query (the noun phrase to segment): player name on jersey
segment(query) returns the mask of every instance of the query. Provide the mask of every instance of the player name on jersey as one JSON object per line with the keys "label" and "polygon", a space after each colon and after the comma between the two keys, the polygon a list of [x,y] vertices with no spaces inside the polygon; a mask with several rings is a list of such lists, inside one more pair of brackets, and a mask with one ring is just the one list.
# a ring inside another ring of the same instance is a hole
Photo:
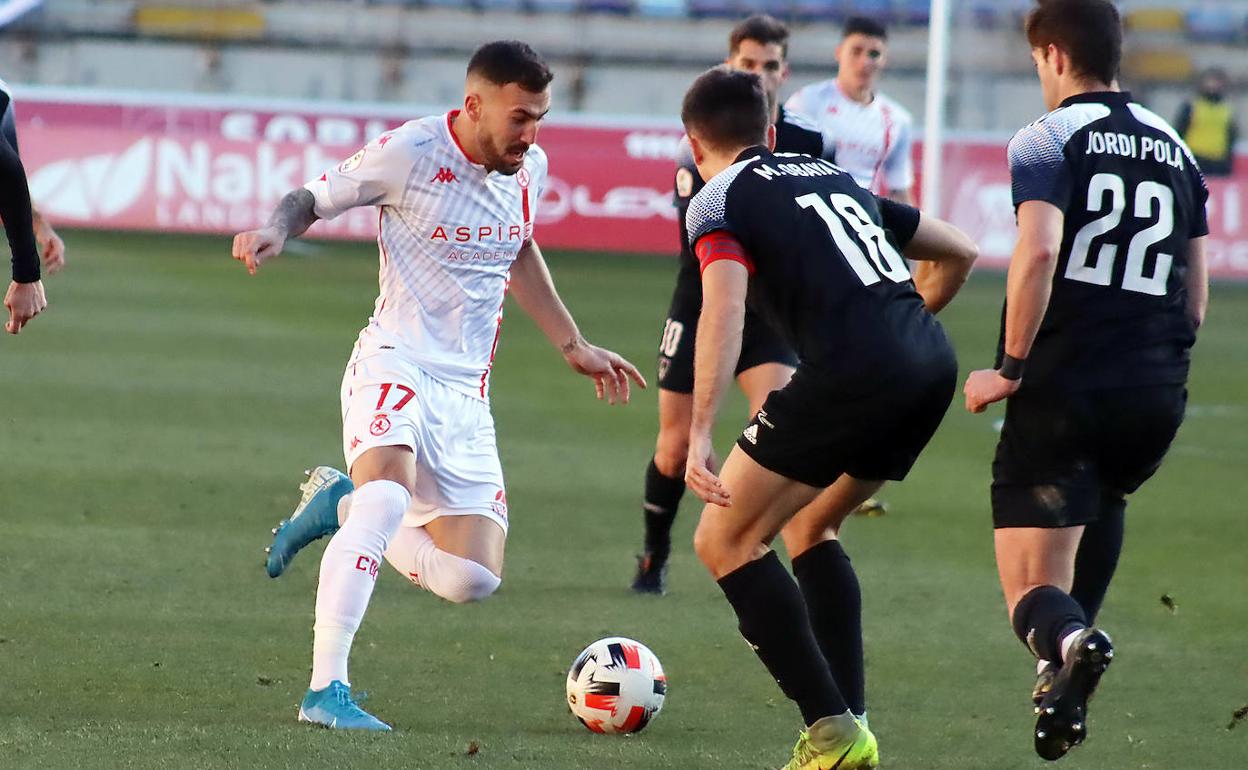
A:
{"label": "player name on jersey", "polygon": [[1091,131],[1088,135],[1087,146],[1084,154],[1112,155],[1141,160],[1154,160],[1180,170],[1185,168],[1183,150],[1176,143],[1157,138],[1124,133]]}
{"label": "player name on jersey", "polygon": [[758,164],[752,171],[756,174],[768,180],[781,175],[804,177],[830,176],[844,172],[829,162],[820,159],[806,162],[783,163],[774,165],[763,163]]}

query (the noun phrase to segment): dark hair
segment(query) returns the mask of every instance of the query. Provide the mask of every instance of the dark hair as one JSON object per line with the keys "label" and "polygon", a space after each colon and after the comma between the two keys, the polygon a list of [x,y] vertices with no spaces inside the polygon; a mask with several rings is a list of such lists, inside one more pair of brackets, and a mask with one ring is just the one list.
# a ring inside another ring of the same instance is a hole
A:
{"label": "dark hair", "polygon": [[887,30],[884,24],[873,18],[862,16],[851,16],[845,21],[842,32],[842,38],[855,34],[861,34],[887,40]]}
{"label": "dark hair", "polygon": [[706,71],[695,80],[683,99],[681,117],[687,131],[696,134],[700,140],[717,149],[764,143],[770,122],[767,99],[760,78],[752,73],[732,70],[721,65]]}
{"label": "dark hair", "polygon": [[517,83],[525,90],[535,94],[543,91],[553,79],[553,74],[539,54],[527,44],[520,41],[504,40],[484,44],[475,51],[468,64],[467,71],[469,75],[478,75],[495,84],[501,86],[511,83]]}
{"label": "dark hair", "polygon": [[746,40],[751,40],[764,45],[771,44],[780,44],[783,56],[787,56],[788,49],[789,31],[786,25],[772,16],[765,14],[757,14],[749,17],[740,22],[731,30],[729,38],[729,52],[731,56],[737,52],[742,42]]}
{"label": "dark hair", "polygon": [[1106,0],[1040,0],[1026,17],[1025,30],[1029,44],[1034,49],[1054,45],[1069,54],[1076,73],[1109,84],[1117,77],[1122,53],[1122,28],[1120,16],[1115,6]]}

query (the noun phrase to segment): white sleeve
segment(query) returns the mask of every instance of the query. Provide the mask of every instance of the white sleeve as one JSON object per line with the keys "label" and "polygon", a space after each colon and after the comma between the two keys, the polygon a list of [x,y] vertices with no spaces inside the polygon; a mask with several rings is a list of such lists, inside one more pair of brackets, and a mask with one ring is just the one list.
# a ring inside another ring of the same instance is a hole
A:
{"label": "white sleeve", "polygon": [[798,116],[805,119],[809,122],[815,122],[814,116],[812,110],[811,97],[813,89],[813,85],[804,87],[793,94],[789,98],[784,104],[784,108],[786,113]]}
{"label": "white sleeve", "polygon": [[912,124],[910,120],[904,120],[898,126],[898,135],[897,140],[884,160],[883,167],[883,176],[886,187],[890,193],[897,191],[910,189],[914,184],[914,170],[912,156]]}
{"label": "white sleeve", "polygon": [[314,211],[319,218],[331,220],[351,208],[363,206],[395,205],[401,201],[413,166],[413,159],[402,138],[388,131],[335,167],[326,171],[320,177],[305,184],[305,188],[312,192],[315,200]]}

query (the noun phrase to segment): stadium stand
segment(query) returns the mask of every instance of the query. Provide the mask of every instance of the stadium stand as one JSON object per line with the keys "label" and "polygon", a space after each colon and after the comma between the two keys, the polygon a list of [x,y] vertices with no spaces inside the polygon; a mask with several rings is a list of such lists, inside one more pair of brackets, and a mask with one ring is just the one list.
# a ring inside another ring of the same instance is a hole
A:
{"label": "stadium stand", "polygon": [[[891,24],[891,54],[886,89],[922,119],[929,0],[428,0],[276,0],[259,4],[246,0],[56,0],[0,32],[0,74],[17,83],[238,93],[243,95],[439,104],[457,100],[456,83],[465,53],[488,38],[523,37],[546,54],[556,72],[554,105],[557,110],[673,117],[686,84],[705,66],[721,59],[725,35],[734,20],[751,11],[765,10],[793,23],[792,88],[831,75],[839,25],[850,13],[868,13]],[[1248,3],[1139,0],[1121,3],[1130,29],[1124,83],[1162,114],[1170,114],[1182,100],[1192,73],[1217,63],[1233,73],[1248,73]],[[1041,111],[1029,61],[1018,50],[1021,19],[1034,0],[955,0],[948,108],[953,129],[1009,131]],[[1245,79],[1238,75],[1231,96],[1245,112]]]}

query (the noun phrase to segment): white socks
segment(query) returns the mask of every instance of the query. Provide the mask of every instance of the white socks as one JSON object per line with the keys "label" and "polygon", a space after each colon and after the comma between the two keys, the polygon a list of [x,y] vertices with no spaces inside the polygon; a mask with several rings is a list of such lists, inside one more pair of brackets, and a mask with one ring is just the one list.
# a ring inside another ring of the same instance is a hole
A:
{"label": "white socks", "polygon": [[1074,642],[1076,637],[1087,628],[1079,628],[1072,631],[1062,638],[1060,645],[1062,660],[1065,661],[1069,659],[1069,651]]}
{"label": "white socks", "polygon": [[451,602],[462,603],[484,599],[491,595],[501,584],[501,579],[480,563],[439,550],[423,527],[401,527],[392,539],[384,555],[388,562],[413,583]]}
{"label": "white socks", "polygon": [[351,495],[350,515],[326,547],[321,563],[316,603],[311,690],[322,690],[334,679],[349,685],[347,663],[352,641],[365,613],[375,582],[380,562],[390,540],[400,526],[411,497],[403,486],[391,481],[379,480],[364,484]]}
{"label": "white socks", "polygon": [[[424,528],[403,526],[392,536],[384,555],[387,561],[406,578],[415,584],[451,602],[460,603],[481,600],[493,594],[501,583],[501,579],[479,563],[439,550]],[[341,498],[338,504],[338,519],[341,527],[355,510],[351,507],[352,493]]]}

